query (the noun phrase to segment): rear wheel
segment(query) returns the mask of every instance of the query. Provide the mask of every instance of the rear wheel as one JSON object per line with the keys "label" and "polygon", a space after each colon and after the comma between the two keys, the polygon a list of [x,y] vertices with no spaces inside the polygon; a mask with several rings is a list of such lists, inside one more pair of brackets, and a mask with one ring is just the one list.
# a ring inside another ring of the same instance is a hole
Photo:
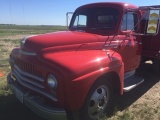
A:
{"label": "rear wheel", "polygon": [[112,84],[107,80],[103,78],[100,79],[94,83],[89,92],[86,99],[83,107],[80,112],[81,120],[95,120],[105,117],[107,112],[108,112],[112,102],[113,95]]}

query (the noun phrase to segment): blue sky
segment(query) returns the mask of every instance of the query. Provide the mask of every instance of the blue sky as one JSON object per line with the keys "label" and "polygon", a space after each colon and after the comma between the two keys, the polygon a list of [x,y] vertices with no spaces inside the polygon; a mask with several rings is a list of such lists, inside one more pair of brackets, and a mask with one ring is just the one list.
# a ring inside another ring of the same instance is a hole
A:
{"label": "blue sky", "polygon": [[60,0],[0,0],[0,24],[10,24],[29,25],[66,25],[66,12],[73,12],[76,8],[80,6],[88,3],[99,2],[117,2],[115,1],[121,2],[125,2],[134,4],[138,6],[156,5],[160,5],[160,0],[62,0],[64,1]]}

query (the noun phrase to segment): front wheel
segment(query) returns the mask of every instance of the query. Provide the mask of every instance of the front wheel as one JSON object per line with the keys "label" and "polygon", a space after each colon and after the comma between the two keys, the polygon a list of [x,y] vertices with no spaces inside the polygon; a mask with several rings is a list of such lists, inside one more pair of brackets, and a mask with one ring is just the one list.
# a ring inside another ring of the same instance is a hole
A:
{"label": "front wheel", "polygon": [[91,88],[85,101],[83,108],[82,108],[80,113],[81,115],[81,119],[84,120],[95,120],[100,119],[106,116],[106,113],[109,112],[109,109],[112,103],[113,95],[112,84],[110,82],[112,81],[109,81],[103,78],[101,78],[101,79],[95,82]]}

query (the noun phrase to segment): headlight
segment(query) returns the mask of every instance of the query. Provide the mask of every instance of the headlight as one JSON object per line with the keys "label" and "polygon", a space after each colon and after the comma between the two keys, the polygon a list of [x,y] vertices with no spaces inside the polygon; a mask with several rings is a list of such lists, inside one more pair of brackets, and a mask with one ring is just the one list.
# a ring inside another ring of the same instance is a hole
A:
{"label": "headlight", "polygon": [[48,81],[48,85],[51,89],[55,90],[57,87],[57,80],[54,75],[49,74],[51,75],[48,76],[47,83]]}

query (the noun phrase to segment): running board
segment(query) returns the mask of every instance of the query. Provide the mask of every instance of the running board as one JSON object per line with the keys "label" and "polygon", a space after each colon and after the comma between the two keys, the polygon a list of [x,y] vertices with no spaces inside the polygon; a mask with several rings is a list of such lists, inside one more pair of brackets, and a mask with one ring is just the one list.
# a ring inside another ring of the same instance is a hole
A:
{"label": "running board", "polygon": [[139,85],[143,82],[144,82],[144,79],[135,75],[131,75],[133,76],[128,77],[125,79],[124,80],[124,89],[123,87],[124,92],[127,92],[131,90]]}

